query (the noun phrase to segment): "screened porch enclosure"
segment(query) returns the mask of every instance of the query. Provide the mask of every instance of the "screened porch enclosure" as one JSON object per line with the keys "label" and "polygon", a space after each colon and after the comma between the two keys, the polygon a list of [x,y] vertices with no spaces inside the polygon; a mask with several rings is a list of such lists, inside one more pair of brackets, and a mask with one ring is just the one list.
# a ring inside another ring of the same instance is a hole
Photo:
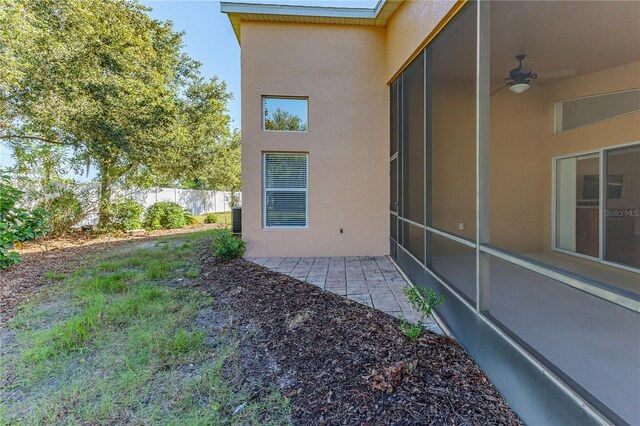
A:
{"label": "screened porch enclosure", "polygon": [[571,399],[587,405],[592,412],[618,423],[640,424],[640,255],[640,4],[633,2],[495,2],[484,4],[469,3],[390,85],[390,130],[390,253],[417,284],[440,286],[455,297],[448,303],[468,309],[481,320],[462,326],[453,307],[444,308],[444,319],[482,366],[491,366],[490,351],[473,337],[473,327],[485,323],[558,379]]}

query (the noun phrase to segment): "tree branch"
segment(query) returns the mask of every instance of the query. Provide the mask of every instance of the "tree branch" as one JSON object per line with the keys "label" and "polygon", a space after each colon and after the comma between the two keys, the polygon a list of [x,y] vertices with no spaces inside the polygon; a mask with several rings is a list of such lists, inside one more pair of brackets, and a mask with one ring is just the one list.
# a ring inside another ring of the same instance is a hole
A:
{"label": "tree branch", "polygon": [[26,135],[4,134],[6,135],[0,134],[0,139],[21,139],[36,140],[41,141],[47,143],[59,145],[66,145],[65,143],[51,140],[43,138],[44,137]]}

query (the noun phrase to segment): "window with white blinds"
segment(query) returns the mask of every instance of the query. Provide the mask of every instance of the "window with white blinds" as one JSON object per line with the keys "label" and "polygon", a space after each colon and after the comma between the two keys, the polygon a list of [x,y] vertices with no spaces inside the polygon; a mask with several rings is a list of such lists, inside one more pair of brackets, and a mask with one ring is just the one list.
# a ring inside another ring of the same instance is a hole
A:
{"label": "window with white blinds", "polygon": [[265,227],[295,228],[296,227],[307,227],[307,176],[308,154],[300,153],[264,153],[264,219]]}

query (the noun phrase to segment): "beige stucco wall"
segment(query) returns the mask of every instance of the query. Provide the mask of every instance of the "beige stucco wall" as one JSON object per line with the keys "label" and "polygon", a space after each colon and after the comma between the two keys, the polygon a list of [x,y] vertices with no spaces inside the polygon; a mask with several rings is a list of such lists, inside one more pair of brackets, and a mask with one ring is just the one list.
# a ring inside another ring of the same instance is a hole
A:
{"label": "beige stucco wall", "polygon": [[[387,83],[408,61],[451,8],[457,3],[453,0],[405,1],[391,18],[386,28],[355,26],[242,22],[241,68],[242,72],[243,200],[243,237],[247,242],[247,256],[309,256],[388,255],[389,219],[389,91]],[[308,229],[265,229],[263,222],[263,153],[268,151],[305,152],[309,154],[309,180]],[[309,96],[309,133],[275,133],[262,131],[261,99],[262,95]]]}
{"label": "beige stucco wall", "polygon": [[543,113],[543,101],[536,91],[532,90],[517,95],[505,89],[492,96],[490,103],[490,242],[499,247],[519,252],[538,252],[543,250],[543,192],[544,175],[550,171],[550,167],[544,167],[541,146],[542,133],[550,130]]}
{"label": "beige stucco wall", "polygon": [[431,33],[457,2],[453,0],[431,0],[427,1],[404,1],[392,16],[387,25],[386,75],[388,81],[411,59]]}
{"label": "beige stucco wall", "polygon": [[[243,237],[247,242],[247,256],[326,256],[383,255],[388,253],[389,147],[389,92],[385,77],[385,28],[370,27],[242,22],[241,27],[242,107]],[[264,229],[262,216],[263,208],[263,153],[270,151],[305,152],[309,154],[308,178],[309,182],[308,229]],[[263,95],[309,96],[309,133],[262,132],[261,99]]]}
{"label": "beige stucco wall", "polygon": [[[476,236],[476,212],[475,121],[475,84],[464,81],[446,81],[442,80],[432,83],[432,159],[432,226],[473,240]],[[464,230],[458,229],[462,222]]]}

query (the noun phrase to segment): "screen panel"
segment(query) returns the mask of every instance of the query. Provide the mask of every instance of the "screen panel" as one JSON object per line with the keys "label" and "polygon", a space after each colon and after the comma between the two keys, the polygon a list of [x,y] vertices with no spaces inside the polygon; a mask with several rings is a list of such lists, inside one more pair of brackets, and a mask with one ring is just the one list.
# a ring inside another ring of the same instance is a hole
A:
{"label": "screen panel", "polygon": [[424,110],[424,53],[421,53],[407,68],[403,74],[402,107],[402,125],[403,167],[403,179],[404,204],[403,217],[424,225],[424,181],[425,177],[424,148],[425,135],[424,130],[425,117]]}

